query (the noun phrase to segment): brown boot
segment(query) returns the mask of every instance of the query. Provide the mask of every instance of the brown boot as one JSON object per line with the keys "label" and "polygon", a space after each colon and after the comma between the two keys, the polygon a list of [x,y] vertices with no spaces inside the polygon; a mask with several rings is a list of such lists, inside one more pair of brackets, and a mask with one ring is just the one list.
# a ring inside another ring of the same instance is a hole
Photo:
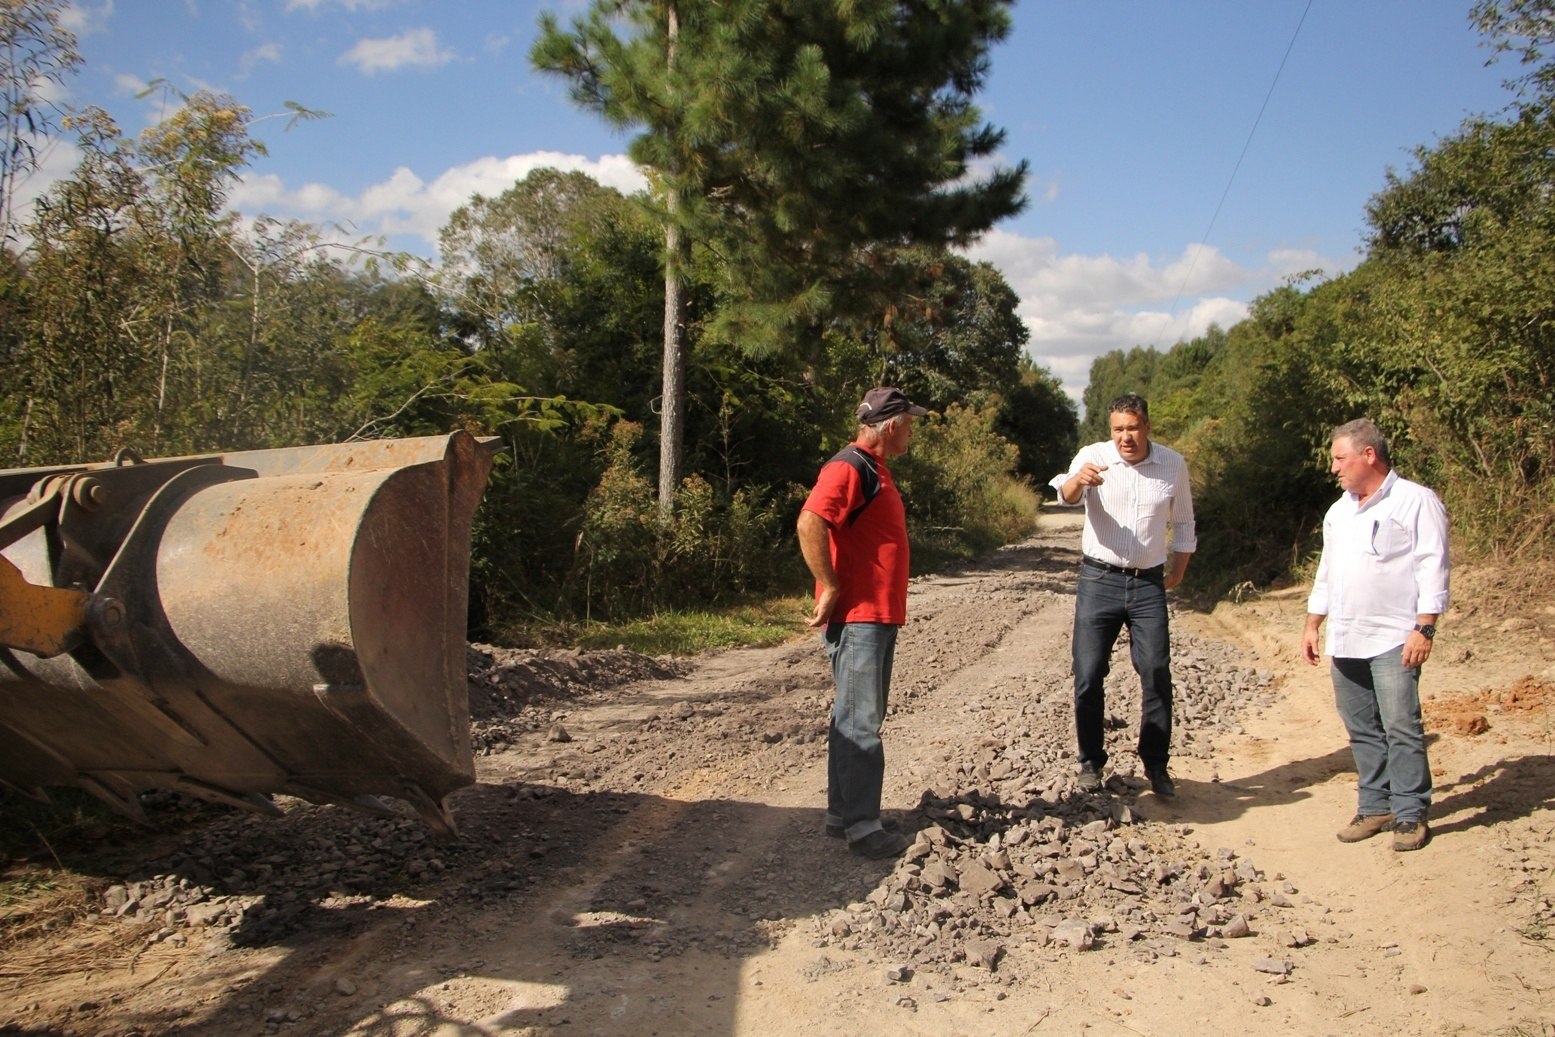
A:
{"label": "brown boot", "polygon": [[1349,823],[1336,834],[1340,842],[1353,843],[1368,839],[1390,828],[1394,821],[1391,813],[1386,814],[1372,815],[1357,814]]}
{"label": "brown boot", "polygon": [[1392,826],[1394,837],[1393,847],[1396,852],[1407,852],[1417,850],[1425,846],[1430,838],[1430,831],[1427,823],[1423,820],[1399,821]]}

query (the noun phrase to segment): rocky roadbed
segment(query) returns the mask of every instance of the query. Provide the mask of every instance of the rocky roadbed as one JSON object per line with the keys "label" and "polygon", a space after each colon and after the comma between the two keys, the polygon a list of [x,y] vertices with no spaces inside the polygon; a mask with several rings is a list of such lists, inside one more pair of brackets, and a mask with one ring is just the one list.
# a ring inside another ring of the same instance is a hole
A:
{"label": "rocky roadbed", "polygon": [[[887,805],[916,841],[899,862],[864,861],[821,833],[830,677],[814,639],[681,661],[616,652],[522,652],[475,644],[468,658],[478,784],[452,797],[462,839],[439,843],[420,823],[292,802],[274,822],[155,796],[151,804],[183,819],[169,831],[69,865],[83,893],[69,916],[38,903],[8,912],[0,977],[0,1034],[854,1034],[889,1025],[900,1032],[1185,1032],[1257,1024],[1340,1033],[1354,1014],[1400,1033],[1555,1033],[1547,986],[1551,897],[1550,639],[1542,625],[1518,629],[1517,677],[1464,646],[1455,665],[1493,682],[1432,700],[1438,771],[1475,764],[1442,784],[1485,810],[1419,854],[1393,855],[1383,839],[1343,848],[1331,836],[1353,806],[1353,773],[1314,671],[1293,670],[1300,599],[1258,601],[1224,620],[1176,612],[1173,629],[1176,802],[1150,794],[1132,751],[1140,703],[1123,638],[1108,683],[1110,774],[1101,794],[1076,788],[1067,666],[1076,534],[1072,520],[1052,519],[1033,541],[913,584],[910,623],[900,639],[887,732]],[[1445,947],[1466,937],[1486,946],[1505,985],[1443,978]],[[1469,931],[1428,905],[1472,874],[1485,876]],[[1386,930],[1379,898],[1425,916],[1431,932]]]}

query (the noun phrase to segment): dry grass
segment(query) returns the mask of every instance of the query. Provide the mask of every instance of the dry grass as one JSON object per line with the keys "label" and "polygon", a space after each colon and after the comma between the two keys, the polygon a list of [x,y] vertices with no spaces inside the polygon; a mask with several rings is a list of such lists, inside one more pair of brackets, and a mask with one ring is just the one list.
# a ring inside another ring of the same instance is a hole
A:
{"label": "dry grass", "polygon": [[0,874],[0,947],[8,957],[19,948],[45,934],[70,925],[91,911],[97,900],[87,879],[73,872],[20,865]]}
{"label": "dry grass", "polygon": [[[0,990],[42,980],[115,968],[133,968],[140,953],[146,948],[148,935],[155,925],[112,921],[82,925],[82,920],[97,907],[99,899],[94,890],[95,883],[73,873],[35,869],[13,869],[0,878]],[[65,941],[58,938],[65,929],[72,930]]]}

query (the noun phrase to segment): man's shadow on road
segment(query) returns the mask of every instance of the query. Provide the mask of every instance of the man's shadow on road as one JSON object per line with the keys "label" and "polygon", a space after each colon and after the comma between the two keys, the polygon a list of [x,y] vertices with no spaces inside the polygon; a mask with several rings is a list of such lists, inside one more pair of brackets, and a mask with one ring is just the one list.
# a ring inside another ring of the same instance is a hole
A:
{"label": "man's shadow on road", "polygon": [[1252,810],[1285,806],[1309,799],[1312,787],[1325,784],[1347,771],[1354,773],[1353,758],[1348,747],[1342,747],[1322,756],[1292,761],[1258,773],[1220,781],[1197,781],[1176,777],[1177,796],[1169,801],[1150,795],[1142,795],[1137,802],[1139,810],[1151,819],[1208,823],[1230,821]]}
{"label": "man's shadow on road", "polygon": [[1555,757],[1548,755],[1525,755],[1495,762],[1437,787],[1431,814],[1442,821],[1431,821],[1431,833],[1437,836],[1529,816],[1535,811],[1555,807]]}
{"label": "man's shadow on road", "polygon": [[[1348,774],[1353,788],[1355,771],[1353,757],[1347,745],[1321,756],[1292,761],[1256,774],[1218,782],[1177,779],[1178,795],[1170,801],[1143,794],[1136,802],[1138,811],[1148,819],[1210,823],[1233,820],[1252,810],[1285,806],[1311,798],[1311,789]],[[1534,811],[1555,806],[1555,756],[1528,755],[1495,762],[1452,780],[1441,780],[1434,788],[1431,829],[1434,837],[1531,815]],[[1440,733],[1427,733],[1428,746],[1440,741]]]}

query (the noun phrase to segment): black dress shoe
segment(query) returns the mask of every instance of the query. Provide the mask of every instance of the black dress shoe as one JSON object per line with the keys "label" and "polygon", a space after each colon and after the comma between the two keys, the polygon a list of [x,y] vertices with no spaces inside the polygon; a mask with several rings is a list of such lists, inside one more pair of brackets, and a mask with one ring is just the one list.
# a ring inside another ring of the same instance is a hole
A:
{"label": "black dress shoe", "polygon": [[[841,839],[846,837],[846,828],[842,825],[826,824],[825,833],[828,837]],[[889,832],[896,832],[900,830],[901,824],[897,818],[882,816],[880,820],[883,829]]]}
{"label": "black dress shoe", "polygon": [[900,856],[910,844],[909,840],[901,834],[888,832],[882,829],[873,832],[861,839],[850,842],[849,849],[852,853],[872,859],[886,859]]}
{"label": "black dress shoe", "polygon": [[1176,796],[1176,786],[1165,765],[1147,768],[1146,773],[1153,791],[1158,796],[1169,798]]}

